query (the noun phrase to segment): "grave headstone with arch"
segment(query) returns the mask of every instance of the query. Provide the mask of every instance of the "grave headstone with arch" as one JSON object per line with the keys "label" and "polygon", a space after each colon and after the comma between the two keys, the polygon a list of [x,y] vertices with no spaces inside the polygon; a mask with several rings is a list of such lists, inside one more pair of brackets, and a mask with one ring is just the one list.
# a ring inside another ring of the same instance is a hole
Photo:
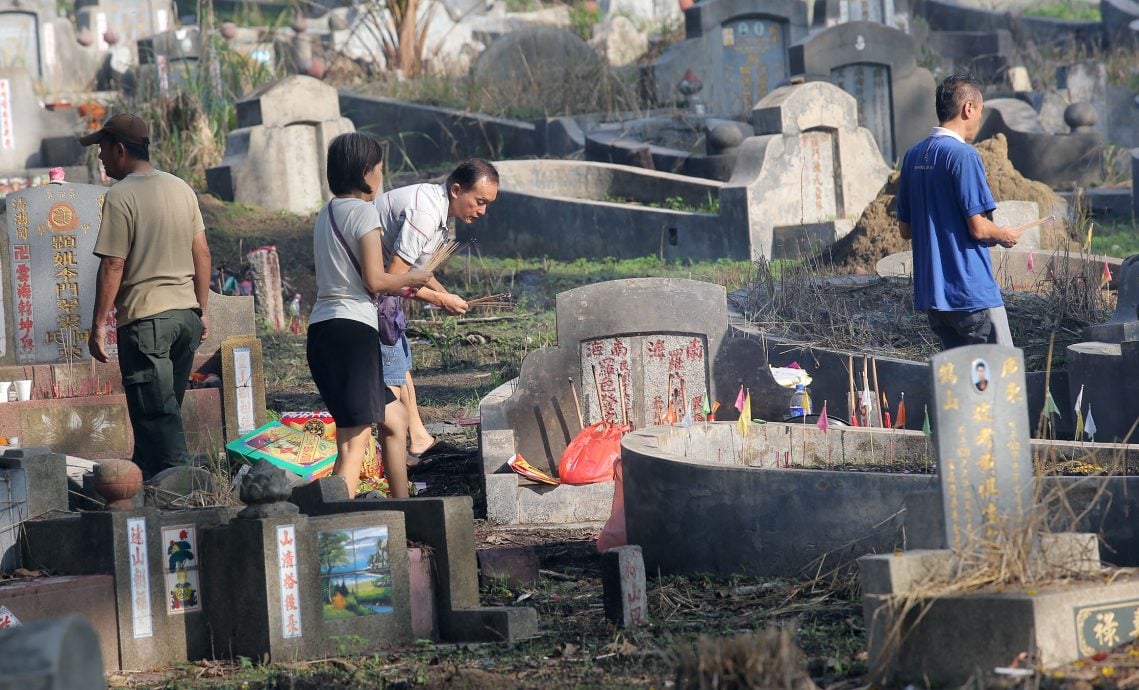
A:
{"label": "grave headstone with arch", "polygon": [[789,77],[788,47],[807,34],[806,4],[792,0],[775,0],[759,5],[743,0],[710,0],[694,5],[685,11],[686,40],[670,48],[651,67],[657,97],[664,101],[676,100],[677,86],[689,69],[702,85],[697,96],[713,114],[744,115],[761,99]]}
{"label": "grave headstone with arch", "polygon": [[858,103],[859,123],[871,131],[884,158],[890,163],[901,157],[907,149],[928,135],[929,128],[937,122],[934,105],[935,83],[931,72],[916,65],[917,46],[914,39],[902,31],[880,24],[864,21],[841,24],[814,34],[790,48],[791,74],[802,75],[809,81],[829,81],[855,97]]}

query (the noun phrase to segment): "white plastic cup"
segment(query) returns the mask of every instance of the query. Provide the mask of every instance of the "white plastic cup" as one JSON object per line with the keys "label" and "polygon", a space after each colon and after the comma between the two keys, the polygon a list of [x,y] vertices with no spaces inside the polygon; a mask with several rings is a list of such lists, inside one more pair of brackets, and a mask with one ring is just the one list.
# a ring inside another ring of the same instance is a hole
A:
{"label": "white plastic cup", "polygon": [[5,403],[9,402],[9,393],[13,382],[7,381],[0,381],[0,403]]}
{"label": "white plastic cup", "polygon": [[17,390],[17,397],[19,401],[26,401],[30,400],[32,392],[32,380],[18,380],[14,382]]}

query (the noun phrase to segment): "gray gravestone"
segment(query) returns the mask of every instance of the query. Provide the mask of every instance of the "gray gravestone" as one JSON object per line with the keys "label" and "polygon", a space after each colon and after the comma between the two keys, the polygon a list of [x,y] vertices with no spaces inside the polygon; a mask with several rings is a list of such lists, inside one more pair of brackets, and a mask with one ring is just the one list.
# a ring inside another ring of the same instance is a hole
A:
{"label": "gray gravestone", "polygon": [[103,677],[103,665],[98,636],[89,623],[78,615],[63,618],[38,621],[0,630],[0,690],[102,690],[107,687]]}
{"label": "gray gravestone", "polygon": [[859,123],[872,132],[885,159],[892,162],[928,134],[931,124],[936,123],[934,108],[935,83],[930,71],[917,66],[917,42],[903,31],[878,23],[862,21],[844,23],[813,34],[790,48],[791,74],[805,76],[808,81],[830,81],[855,97],[858,103]]}
{"label": "gray gravestone", "polygon": [[1029,441],[1030,431],[1027,409],[1023,354],[1019,349],[990,345],[955,348],[935,355],[930,361],[933,395],[932,424],[936,446],[946,526],[946,544],[955,551],[970,551],[1024,522],[1033,503],[1034,480]]}
{"label": "gray gravestone", "polygon": [[79,31],[88,29],[99,51],[108,51],[112,46],[106,39],[109,31],[118,36],[116,45],[127,46],[133,55],[138,40],[173,28],[177,14],[172,0],[79,0],[76,4],[76,24]]}
{"label": "gray gravestone", "polygon": [[[25,176],[29,168],[40,167],[44,161],[41,146],[43,139],[52,137],[73,136],[79,121],[76,111],[70,108],[51,111],[43,107],[36,74],[23,67],[7,67],[0,63],[0,175],[6,178],[13,173],[20,177]],[[0,183],[0,195],[6,191],[4,183]],[[0,12],[0,24],[6,15]]]}
{"label": "gray gravestone", "polygon": [[812,22],[814,27],[831,26],[851,22],[862,21],[878,23],[908,32],[909,26],[908,2],[904,0],[816,0],[814,9],[815,15]]}
{"label": "gray gravestone", "polygon": [[756,103],[788,78],[788,46],[806,35],[806,5],[788,0],[772,0],[759,6],[745,0],[712,0],[694,5],[685,12],[686,40],[671,47],[652,65],[652,75],[658,97],[662,100],[675,100],[677,86],[689,68],[703,85],[698,96],[713,114],[742,115],[748,113]]}
{"label": "gray gravestone", "polygon": [[605,614],[607,619],[623,627],[649,625],[649,618],[645,566],[641,547],[637,545],[629,545],[612,548],[604,552],[601,557],[601,575],[603,587],[603,599]]}
{"label": "gray gravestone", "polygon": [[1110,320],[1103,324],[1090,326],[1084,329],[1084,336],[1087,340],[1111,343],[1139,340],[1139,255],[1132,255],[1125,259],[1118,270],[1115,277],[1118,288],[1117,306]]}
{"label": "gray gravestone", "polygon": [[890,162],[895,159],[895,147],[893,125],[892,121],[890,71],[888,66],[880,64],[862,63],[855,63],[837,67],[831,70],[831,82],[838,86],[855,97],[858,103],[859,123],[872,133],[885,159]]}
{"label": "gray gravestone", "polygon": [[[65,183],[61,185],[49,184],[8,195],[8,234],[11,298],[5,302],[12,308],[14,332],[11,339],[16,363],[62,363],[89,358],[87,344],[89,320],[93,311],[96,274],[99,260],[92,253],[102,217],[102,208],[107,188],[93,185]],[[109,319],[108,338],[112,353],[117,351],[114,335],[113,321]]]}
{"label": "gray gravestone", "polygon": [[55,0],[0,0],[0,68],[25,70],[32,78],[40,81],[49,97],[57,90],[64,91],[86,85],[98,67],[95,51],[80,46],[76,40],[74,29],[69,19],[58,16]]}

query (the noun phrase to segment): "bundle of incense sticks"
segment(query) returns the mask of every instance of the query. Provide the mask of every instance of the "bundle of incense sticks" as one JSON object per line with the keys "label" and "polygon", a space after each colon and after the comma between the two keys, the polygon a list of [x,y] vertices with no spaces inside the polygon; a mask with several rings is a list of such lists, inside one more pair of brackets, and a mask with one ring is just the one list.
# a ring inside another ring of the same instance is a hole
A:
{"label": "bundle of incense sticks", "polygon": [[493,308],[505,308],[514,306],[511,300],[512,296],[511,293],[500,293],[498,294],[490,295],[469,300],[467,302],[468,307]]}
{"label": "bundle of incense sticks", "polygon": [[434,271],[441,267],[457,252],[470,246],[470,242],[460,243],[454,240],[448,240],[441,245],[431,256],[423,266],[423,270],[428,271]]}

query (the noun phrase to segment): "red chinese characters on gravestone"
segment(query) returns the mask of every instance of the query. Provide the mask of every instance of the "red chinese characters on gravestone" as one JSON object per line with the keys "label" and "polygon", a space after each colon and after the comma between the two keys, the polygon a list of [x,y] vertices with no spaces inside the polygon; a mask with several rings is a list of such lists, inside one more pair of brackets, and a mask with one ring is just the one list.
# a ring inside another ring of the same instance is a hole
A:
{"label": "red chinese characters on gravestone", "polygon": [[302,636],[299,582],[296,560],[295,525],[277,526],[277,541],[279,576],[279,594],[281,605],[282,638],[293,638]]}

